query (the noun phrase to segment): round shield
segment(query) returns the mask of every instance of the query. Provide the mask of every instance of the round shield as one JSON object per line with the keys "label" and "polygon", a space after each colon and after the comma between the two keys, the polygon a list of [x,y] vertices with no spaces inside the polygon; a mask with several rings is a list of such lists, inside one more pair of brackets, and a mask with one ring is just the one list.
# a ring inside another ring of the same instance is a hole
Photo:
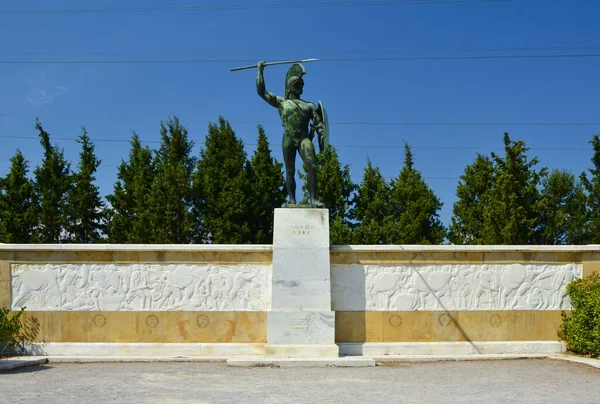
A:
{"label": "round shield", "polygon": [[330,140],[329,139],[330,135],[329,130],[329,122],[327,114],[325,109],[321,101],[319,101],[317,109],[323,123],[323,130],[321,136],[319,136],[319,144],[320,152],[322,152],[326,149],[329,144]]}

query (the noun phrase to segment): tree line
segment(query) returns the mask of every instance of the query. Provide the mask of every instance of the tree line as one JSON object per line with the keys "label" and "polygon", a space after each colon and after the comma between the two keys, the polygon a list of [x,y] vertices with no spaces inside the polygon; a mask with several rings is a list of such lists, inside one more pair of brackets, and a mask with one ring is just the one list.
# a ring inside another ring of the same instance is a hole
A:
{"label": "tree line", "polygon": [[[9,172],[0,179],[0,243],[119,243],[164,244],[217,243],[221,244],[272,243],[273,210],[286,202],[283,165],[273,157],[263,128],[259,124],[257,146],[250,159],[230,123],[222,117],[209,125],[204,144],[198,156],[191,155],[194,143],[176,116],[160,124],[160,146],[154,150],[144,146],[136,132],[132,135],[128,157],[121,161],[112,193],[101,198],[95,175],[101,161],[95,156],[95,148],[84,127],[77,140],[81,147],[78,164],[73,168],[58,145],[54,145],[39,120],[35,125],[43,151],[43,159],[30,175],[28,162],[18,149],[12,158]],[[578,176],[566,170],[549,170],[527,155],[528,149],[523,141],[514,141],[504,133],[504,154],[478,154],[460,177],[450,225],[446,228],[438,218],[442,203],[414,165],[414,155],[408,143],[404,147],[404,165],[397,176],[387,181],[369,159],[359,184],[352,183],[349,165],[342,165],[334,147],[330,146],[317,156],[319,179],[317,197],[329,210],[331,244],[587,244],[600,242],[600,135],[592,136],[592,168]],[[309,192],[304,185],[304,203]]]}

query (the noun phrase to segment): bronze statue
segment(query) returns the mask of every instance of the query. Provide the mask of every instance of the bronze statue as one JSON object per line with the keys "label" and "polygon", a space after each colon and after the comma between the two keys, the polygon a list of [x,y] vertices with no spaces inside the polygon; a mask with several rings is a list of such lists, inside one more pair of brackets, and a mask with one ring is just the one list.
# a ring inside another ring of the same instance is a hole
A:
{"label": "bronze statue", "polygon": [[[323,152],[329,143],[329,136],[328,119],[323,105],[319,102],[317,106],[300,98],[304,84],[303,77],[306,72],[305,67],[300,62],[309,62],[316,61],[316,59],[309,59],[301,61],[287,61],[266,63],[262,61],[256,65],[230,69],[234,71],[257,67],[258,73],[256,82],[258,95],[270,105],[278,109],[284,129],[282,144],[284,161],[286,169],[286,176],[285,180],[288,196],[292,205],[296,205],[295,160],[298,151],[306,167],[307,173],[307,183],[309,191],[310,204],[320,208],[324,205],[316,199],[317,182],[316,161],[315,149],[313,143],[314,133],[317,132],[320,152]],[[286,75],[284,97],[277,96],[266,90],[263,73],[265,65],[287,64],[293,63]]]}
{"label": "bronze statue", "polygon": [[316,106],[312,103],[301,99],[304,83],[303,77],[306,73],[305,67],[299,63],[294,63],[289,69],[286,75],[284,97],[279,97],[266,90],[263,73],[266,63],[261,61],[257,65],[258,71],[256,84],[258,95],[270,105],[278,109],[284,129],[282,144],[284,161],[286,170],[286,186],[291,205],[296,203],[295,193],[296,189],[295,176],[295,169],[296,151],[300,154],[307,171],[307,183],[309,191],[310,204],[320,207],[324,205],[316,199],[317,182],[316,161],[315,149],[313,143],[314,133],[317,132],[320,151],[324,150],[328,142],[328,129],[326,113],[321,103]]}

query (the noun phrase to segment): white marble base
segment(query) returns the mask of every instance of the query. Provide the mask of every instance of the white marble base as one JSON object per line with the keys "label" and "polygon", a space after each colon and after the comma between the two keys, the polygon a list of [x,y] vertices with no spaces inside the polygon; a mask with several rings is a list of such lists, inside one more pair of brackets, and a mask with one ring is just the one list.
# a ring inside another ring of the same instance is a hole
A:
{"label": "white marble base", "polygon": [[272,307],[279,311],[299,312],[300,311],[327,311],[331,310],[331,285],[329,281],[319,281],[303,280],[283,281],[273,280],[272,291]]}
{"label": "white marble base", "polygon": [[343,356],[379,357],[384,356],[447,356],[452,357],[486,355],[554,355],[566,353],[565,344],[555,341],[496,341],[494,342],[473,342],[477,350],[469,342],[363,343],[314,344],[215,343],[61,343],[57,342],[45,343],[26,343],[26,355],[41,356],[95,358],[103,357],[138,358],[161,358],[168,359],[185,358],[223,360],[234,357],[292,357],[313,358]]}
{"label": "white marble base", "polygon": [[331,311],[331,295],[328,209],[287,209],[275,209],[272,272],[272,292],[271,311]]}
{"label": "white marble base", "polygon": [[178,356],[227,358],[238,356],[264,356],[264,344],[260,343],[145,343],[69,343],[52,342],[48,343],[26,343],[26,355],[56,356],[68,356],[73,357],[77,356],[112,357],[174,357]]}
{"label": "white marble base", "polygon": [[330,358],[258,358],[250,357],[248,358],[234,358],[227,360],[227,365],[235,367],[272,367],[281,368],[304,367],[372,367],[376,366],[376,361],[370,358],[354,357]]}
{"label": "white marble base", "polygon": [[335,358],[339,357],[339,347],[334,343],[326,345],[310,344],[311,345],[301,344],[291,344],[287,345],[283,344],[265,344],[264,349],[264,357],[269,358]]}
{"label": "white marble base", "polygon": [[264,348],[265,357],[288,358],[333,358],[339,356],[339,350],[335,342],[335,314],[331,309],[331,295],[328,210],[307,208],[287,209],[275,209],[272,274],[272,290],[271,309],[268,313],[267,324],[267,343]]}
{"label": "white marble base", "polygon": [[334,344],[335,340],[335,313],[330,311],[328,312],[268,312],[267,325],[267,342],[270,344]]}
{"label": "white marble base", "polygon": [[566,352],[564,344],[557,341],[501,341],[483,342],[475,341],[473,342],[424,342],[402,343],[338,343],[341,355],[352,356],[373,356],[394,355],[398,356],[417,355],[448,355],[452,356],[463,355],[483,355],[506,354],[557,354]]}
{"label": "white marble base", "polygon": [[330,281],[331,271],[329,267],[329,262],[330,252],[328,247],[323,246],[308,248],[299,248],[276,246],[273,252],[273,261],[277,266],[275,273],[275,280],[282,281],[308,280],[313,281]]}

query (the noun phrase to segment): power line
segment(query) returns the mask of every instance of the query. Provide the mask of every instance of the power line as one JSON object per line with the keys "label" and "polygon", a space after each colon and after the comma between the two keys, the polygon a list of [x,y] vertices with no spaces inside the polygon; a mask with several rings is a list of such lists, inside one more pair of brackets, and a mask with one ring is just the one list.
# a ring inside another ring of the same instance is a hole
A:
{"label": "power line", "polygon": [[[358,57],[318,58],[322,62],[346,62],[369,61],[407,61],[430,60],[472,60],[495,59],[556,59],[579,58],[593,58],[600,57],[600,53],[589,53],[587,54],[539,54],[519,55],[515,54],[511,55],[461,55],[396,57]],[[255,63],[257,60],[249,59],[155,59],[126,59],[118,60],[113,60],[0,60],[0,64],[106,64],[212,64]]]}
{"label": "power line", "polygon": [[[435,122],[411,121],[330,121],[330,125],[350,126],[354,125],[363,126],[544,126],[570,127],[587,126],[600,126],[600,122]],[[164,120],[164,117],[153,116],[139,117],[121,117],[99,116],[69,115],[44,115],[13,113],[0,113],[0,116],[11,117],[44,118],[94,120],[137,121],[143,121],[147,120],[158,121]],[[239,124],[280,124],[280,121],[250,120],[228,120],[228,122]],[[213,122],[215,119],[186,119],[186,122],[203,123]]]}
{"label": "power line", "polygon": [[211,11],[228,11],[256,9],[287,9],[337,7],[375,6],[406,5],[447,4],[482,3],[503,3],[515,1],[516,0],[369,0],[366,1],[311,2],[295,3],[287,3],[279,4],[275,3],[255,4],[219,5],[205,6],[176,6],[154,7],[107,8],[71,9],[26,9],[0,10],[0,15],[25,15],[38,14],[42,15],[57,14],[92,14],[115,13],[133,13],[156,12],[188,12]]}
{"label": "power line", "polygon": [[[410,145],[411,149],[430,149],[453,150],[504,150],[501,148],[477,147],[451,146],[414,146]],[[384,146],[370,145],[335,145],[335,148],[349,148],[372,149],[404,149],[405,145],[388,145]],[[590,148],[529,148],[529,150],[538,151],[590,151]],[[131,139],[110,139],[90,138],[91,141],[96,142],[121,143],[130,143]],[[40,138],[37,136],[0,135],[0,138],[9,139],[27,139],[31,140]],[[80,138],[62,137],[52,137],[51,140],[72,141],[78,141]],[[158,144],[162,142],[159,140],[147,140],[139,139],[143,143],[151,143]],[[256,143],[243,143],[248,146],[256,146]],[[279,147],[282,145],[280,144],[272,144],[272,146]],[[204,144],[204,142],[199,142],[199,144]]]}
{"label": "power line", "polygon": [[[317,50],[313,49],[307,50],[297,50],[292,53],[297,54],[330,54],[334,53],[341,54],[351,54],[355,53],[360,54],[397,53],[443,53],[466,52],[497,52],[520,51],[546,51],[600,49],[600,45],[567,45],[563,46],[512,47],[486,48],[424,48],[402,49],[331,49]],[[140,52],[130,51],[124,52],[92,51],[0,51],[0,54],[23,55],[46,55],[50,54],[55,55],[59,54],[62,55],[183,55],[188,56],[195,55],[220,54],[218,55],[229,54],[229,55],[250,54],[254,55],[262,52],[262,58],[267,54],[282,54],[281,50],[274,51],[264,50],[237,50],[235,51],[205,51],[171,52],[166,51],[158,52]]]}

